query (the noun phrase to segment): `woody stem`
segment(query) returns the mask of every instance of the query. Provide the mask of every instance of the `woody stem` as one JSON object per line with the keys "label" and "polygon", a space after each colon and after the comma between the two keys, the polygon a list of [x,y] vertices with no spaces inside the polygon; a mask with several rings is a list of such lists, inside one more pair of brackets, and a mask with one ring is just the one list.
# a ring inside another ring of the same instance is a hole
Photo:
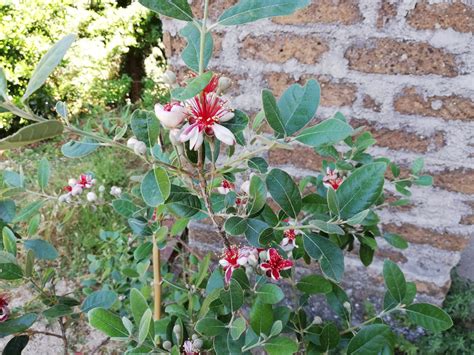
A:
{"label": "woody stem", "polygon": [[160,255],[160,251],[158,247],[156,241],[156,237],[153,233],[153,265],[154,285],[153,283],[154,289],[154,321],[161,319],[161,284]]}

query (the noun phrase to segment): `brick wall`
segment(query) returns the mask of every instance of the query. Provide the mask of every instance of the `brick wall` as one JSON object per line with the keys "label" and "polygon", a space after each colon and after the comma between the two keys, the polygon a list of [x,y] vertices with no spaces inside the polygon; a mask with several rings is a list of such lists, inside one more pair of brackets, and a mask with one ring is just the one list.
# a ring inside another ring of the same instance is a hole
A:
{"label": "brick wall", "polygon": [[[211,62],[211,69],[234,78],[232,97],[234,106],[254,114],[260,107],[260,90],[267,87],[279,95],[290,83],[302,83],[310,77],[316,77],[322,85],[322,100],[316,119],[324,119],[340,109],[356,126],[366,125],[379,141],[371,153],[387,155],[405,166],[422,154],[425,158],[426,167],[434,177],[434,188],[414,188],[412,206],[386,209],[381,213],[385,231],[402,233],[410,242],[410,248],[404,251],[395,250],[381,241],[377,260],[366,270],[354,255],[347,262],[347,281],[353,284],[353,295],[367,297],[367,281],[373,290],[379,290],[382,258],[390,258],[399,262],[410,280],[416,280],[422,298],[438,303],[442,300],[450,284],[450,271],[458,262],[474,231],[474,82],[473,67],[474,43],[471,33],[474,29],[474,9],[462,3],[430,3],[407,0],[314,0],[311,6],[289,17],[265,20],[249,25],[222,29],[215,37],[215,58]],[[293,151],[274,150],[267,153],[271,165],[283,168],[297,177],[319,171],[321,159],[309,149],[296,145]],[[165,44],[170,64],[181,73],[185,70],[179,54],[185,42],[176,34],[182,23],[164,20]],[[211,230],[205,225],[196,225],[192,235],[194,244],[206,249],[219,251]],[[229,6],[237,1],[212,0],[211,19],[215,20],[225,4]],[[201,11],[194,5],[196,15]]]}

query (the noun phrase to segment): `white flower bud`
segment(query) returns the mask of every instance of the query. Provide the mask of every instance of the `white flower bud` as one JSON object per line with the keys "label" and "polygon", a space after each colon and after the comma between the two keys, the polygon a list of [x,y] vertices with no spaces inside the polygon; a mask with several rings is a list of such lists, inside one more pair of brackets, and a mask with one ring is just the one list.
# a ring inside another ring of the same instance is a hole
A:
{"label": "white flower bud", "polygon": [[68,193],[69,194],[64,194],[59,196],[58,201],[61,203],[66,203],[70,202],[71,198],[70,194]]}
{"label": "white flower bud", "polygon": [[343,303],[344,308],[345,308],[348,313],[351,313],[351,307],[350,303],[346,301],[346,302]]}
{"label": "white flower bud", "polygon": [[220,94],[224,93],[231,87],[232,83],[231,79],[227,77],[224,76],[219,78],[218,83],[217,93]]}
{"label": "white flower bud", "polygon": [[111,191],[110,189],[110,194],[116,197],[120,197],[121,193],[122,195],[122,190],[121,188],[116,186],[112,186]]}
{"label": "white flower bud", "polygon": [[323,323],[322,319],[320,318],[322,317],[316,316],[315,316],[312,323],[316,325],[319,325]]}
{"label": "white flower bud", "polygon": [[201,349],[203,345],[203,341],[200,339],[195,339],[193,342],[193,346],[197,349]]}
{"label": "white flower bud", "polygon": [[98,189],[100,193],[103,193],[105,190],[105,186],[101,185]]}
{"label": "white flower bud", "polygon": [[177,334],[181,334],[182,330],[180,325],[178,324],[176,324],[173,328],[173,332]]}
{"label": "white flower bud", "polygon": [[262,260],[267,260],[268,256],[267,253],[268,252],[264,250],[259,253],[259,258]]}
{"label": "white flower bud", "polygon": [[167,341],[164,341],[162,346],[163,346],[164,349],[170,351],[172,348],[172,343],[170,341],[166,340]]}
{"label": "white flower bud", "polygon": [[68,180],[68,185],[72,187],[73,187],[77,184],[77,180],[73,178],[72,178]]}
{"label": "white flower bud", "polygon": [[197,334],[193,334],[191,338],[193,340],[199,339],[199,336]]}
{"label": "white flower bud", "polygon": [[95,202],[97,200],[97,196],[94,192],[91,192],[87,193],[87,200],[90,202]]}
{"label": "white flower bud", "polygon": [[162,75],[162,79],[165,84],[172,86],[176,83],[177,80],[176,75],[173,71],[168,70]]}
{"label": "white flower bud", "polygon": [[144,142],[138,141],[137,142],[134,147],[134,150],[135,154],[142,155],[146,153],[147,149],[146,144]]}
{"label": "white flower bud", "polygon": [[81,186],[80,186],[77,185],[72,188],[71,193],[72,196],[76,196],[82,193],[83,190]]}
{"label": "white flower bud", "polygon": [[138,141],[135,137],[132,137],[128,139],[127,143],[127,147],[131,149],[134,149],[135,145]]}

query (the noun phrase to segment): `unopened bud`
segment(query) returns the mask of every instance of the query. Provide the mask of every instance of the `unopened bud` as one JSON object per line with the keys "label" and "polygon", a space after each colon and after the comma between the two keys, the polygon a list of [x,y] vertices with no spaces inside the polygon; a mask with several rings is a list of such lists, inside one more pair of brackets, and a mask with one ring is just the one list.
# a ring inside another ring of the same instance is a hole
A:
{"label": "unopened bud", "polygon": [[68,180],[68,185],[72,187],[73,187],[77,184],[77,180],[73,178],[72,178]]}
{"label": "unopened bud", "polygon": [[232,83],[231,79],[227,77],[224,76],[219,78],[218,83],[217,93],[220,94],[224,93],[231,87]]}
{"label": "unopened bud", "polygon": [[146,144],[144,142],[138,141],[135,144],[133,149],[134,149],[135,154],[140,155],[142,155],[146,153],[147,149]]}
{"label": "unopened bud", "polygon": [[122,190],[121,188],[116,186],[112,186],[110,192],[110,194],[116,197],[120,197],[121,193],[122,195]]}
{"label": "unopened bud", "polygon": [[172,71],[168,70],[162,75],[162,79],[165,84],[172,86],[176,83],[177,79],[176,78],[176,74]]}
{"label": "unopened bud", "polygon": [[101,185],[98,189],[100,193],[103,193],[105,190],[105,186]]}
{"label": "unopened bud", "polygon": [[128,139],[127,143],[127,147],[131,149],[134,149],[135,145],[138,141],[135,137],[132,137]]}
{"label": "unopened bud", "polygon": [[173,328],[173,332],[177,334],[181,334],[182,330],[180,325],[178,324],[176,324]]}
{"label": "unopened bud", "polygon": [[97,196],[94,192],[90,192],[86,194],[88,195],[86,196],[88,201],[91,202],[95,202],[97,200]]}
{"label": "unopened bud", "polygon": [[203,346],[203,340],[199,339],[195,339],[193,342],[193,346],[197,349],[201,349]]}
{"label": "unopened bud", "polygon": [[322,319],[320,318],[322,317],[316,316],[315,316],[312,323],[316,325],[319,325],[323,323]]}
{"label": "unopened bud", "polygon": [[259,253],[259,258],[262,260],[267,260],[267,252],[264,250]]}
{"label": "unopened bud", "polygon": [[350,303],[346,301],[346,302],[343,303],[344,308],[345,308],[348,313],[351,313],[351,307]]}
{"label": "unopened bud", "polygon": [[76,186],[72,188],[71,193],[72,196],[76,196],[82,193],[83,190],[82,187],[78,186]]}
{"label": "unopened bud", "polygon": [[199,336],[197,334],[193,334],[191,338],[193,340],[199,339]]}
{"label": "unopened bud", "polygon": [[166,340],[167,341],[164,341],[162,345],[164,349],[169,351],[169,349],[170,351],[172,347],[172,343],[170,341]]}

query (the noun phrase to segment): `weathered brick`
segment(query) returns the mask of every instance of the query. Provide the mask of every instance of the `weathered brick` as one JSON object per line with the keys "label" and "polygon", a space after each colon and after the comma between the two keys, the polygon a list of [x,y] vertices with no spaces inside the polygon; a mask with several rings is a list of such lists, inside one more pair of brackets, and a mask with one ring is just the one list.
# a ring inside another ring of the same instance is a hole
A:
{"label": "weathered brick", "polygon": [[474,8],[459,1],[452,3],[440,3],[430,4],[426,2],[418,2],[414,9],[409,12],[407,19],[408,24],[415,28],[423,30],[443,28],[444,29],[451,28],[459,32],[474,32]]}
{"label": "weathered brick", "polygon": [[312,78],[316,78],[320,84],[321,88],[321,99],[320,106],[334,106],[338,107],[343,106],[351,106],[356,99],[357,87],[355,84],[344,82],[336,82],[326,76],[321,76],[315,77],[308,75],[304,75],[297,81],[293,79],[293,77],[288,74],[280,72],[272,72],[264,75],[264,76],[269,88],[273,91],[276,96],[280,96],[289,86],[295,83],[302,85],[304,85],[306,81]]}
{"label": "weathered brick", "polygon": [[415,133],[401,130],[394,130],[377,126],[377,125],[365,120],[361,120],[351,119],[351,123],[355,127],[365,126],[372,134],[377,141],[377,146],[385,147],[396,150],[405,150],[420,153],[425,153],[431,150],[436,150],[444,146],[445,141],[443,132],[437,132],[431,136],[422,136]]}
{"label": "weathered brick", "polygon": [[[238,0],[209,0],[209,9],[208,16],[212,21],[216,21],[220,15],[224,12],[224,10],[232,6],[238,2]],[[194,0],[192,4],[192,8],[194,16],[200,20],[203,16],[203,6],[204,2],[201,0]]]}
{"label": "weathered brick", "polygon": [[451,77],[458,75],[458,71],[456,63],[456,59],[454,55],[440,48],[436,48],[425,42],[403,41],[399,41],[389,38],[384,38],[380,39],[372,39],[352,46],[345,52],[345,57],[349,62],[349,69],[367,73],[388,74],[403,74],[422,75],[433,74]]}
{"label": "weathered brick", "polygon": [[452,251],[463,251],[468,245],[470,239],[466,236],[453,234],[445,232],[437,232],[433,230],[416,226],[416,225],[403,223],[401,226],[394,224],[384,224],[382,229],[386,232],[395,233],[402,235],[409,242],[417,244],[427,244],[440,249]]}
{"label": "weathered brick", "polygon": [[426,294],[439,299],[443,299],[449,291],[451,283],[451,280],[448,280],[445,284],[440,287],[440,286],[434,283],[427,282],[418,280],[413,281],[415,282],[417,290],[417,294]]}
{"label": "weathered brick", "polygon": [[317,63],[323,54],[329,50],[328,44],[323,40],[317,37],[311,36],[299,36],[282,33],[278,33],[273,36],[255,36],[251,35],[246,37],[243,41],[241,52],[241,57],[246,58],[260,60],[268,62],[284,63],[291,59],[295,58],[300,62],[306,64],[313,64]]}
{"label": "weathered brick", "polygon": [[365,95],[363,99],[363,107],[369,109],[370,109],[376,112],[381,112],[381,104],[379,103],[374,99],[368,95]]}
{"label": "weathered brick", "polygon": [[313,0],[310,6],[301,10],[290,16],[280,17],[273,19],[274,22],[281,24],[299,25],[317,23],[338,23],[348,25],[360,22],[363,18],[359,8],[357,0]]}
{"label": "weathered brick", "polygon": [[286,165],[290,165],[299,168],[307,169],[317,171],[321,169],[322,165],[323,158],[316,153],[313,149],[297,145],[291,150],[282,149],[278,148],[274,149],[271,149],[268,153],[269,164],[273,166]]}
{"label": "weathered brick", "polygon": [[471,214],[466,215],[461,218],[460,223],[460,224],[469,225],[474,225],[474,201],[466,201],[466,203],[471,209]]}
{"label": "weathered brick", "polygon": [[408,87],[403,90],[394,101],[394,107],[396,111],[403,114],[440,117],[449,120],[461,120],[470,121],[474,120],[474,101],[469,98],[455,95],[447,96],[435,96],[425,97],[414,87]]}
{"label": "weathered brick", "polygon": [[[185,39],[179,35],[172,36],[170,32],[166,31],[163,34],[163,42],[165,49],[165,54],[168,59],[174,56],[180,56],[185,47],[186,47],[187,43]],[[222,44],[225,33],[221,32],[213,32],[214,47],[213,52],[213,58],[219,57],[222,51]]]}
{"label": "weathered brick", "polygon": [[460,168],[453,170],[446,170],[443,172],[439,173],[434,176],[434,186],[443,188],[449,191],[453,191],[468,194],[474,194],[474,169],[466,169]]}
{"label": "weathered brick", "polygon": [[395,250],[392,248],[379,248],[375,253],[375,257],[382,260],[386,259],[390,259],[392,261],[396,263],[404,263],[408,261],[408,259],[399,251]]}
{"label": "weathered brick", "polygon": [[377,28],[383,28],[390,21],[396,17],[397,13],[397,4],[393,3],[388,0],[383,0],[380,7],[377,20]]}

